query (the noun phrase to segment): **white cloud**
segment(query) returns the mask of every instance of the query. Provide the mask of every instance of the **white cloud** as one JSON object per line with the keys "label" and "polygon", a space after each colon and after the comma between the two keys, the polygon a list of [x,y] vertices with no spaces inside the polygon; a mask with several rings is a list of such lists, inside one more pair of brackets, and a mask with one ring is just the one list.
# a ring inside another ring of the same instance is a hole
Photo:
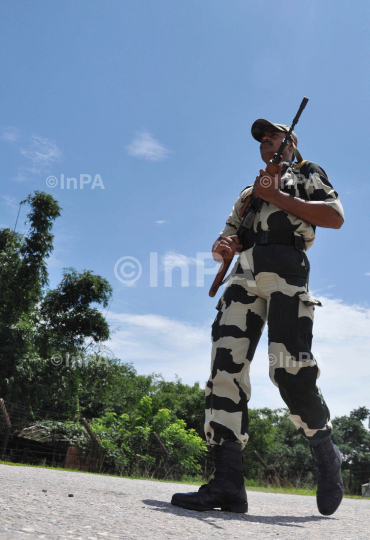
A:
{"label": "white cloud", "polygon": [[163,160],[168,157],[170,151],[150,134],[151,133],[145,132],[138,132],[135,137],[131,144],[126,147],[128,154],[135,157],[144,159],[155,162]]}
{"label": "white cloud", "polygon": [[51,165],[62,160],[62,153],[54,142],[44,137],[34,134],[28,137],[22,135],[19,129],[14,127],[3,128],[1,139],[11,143],[17,143],[16,147],[24,159],[25,164],[20,166],[15,180],[22,181],[28,180],[31,175],[38,175],[48,172]]}
{"label": "white cloud", "polygon": [[[360,306],[347,304],[337,299],[321,297],[324,307],[316,309],[315,315],[313,351],[319,363],[321,374],[319,381],[324,396],[333,416],[345,414],[360,406],[370,407],[369,389],[370,379],[370,364],[369,360],[370,340],[370,309]],[[184,383],[192,384],[198,380],[203,386],[209,375],[211,346],[210,331],[211,321],[198,325],[175,320],[155,314],[135,315],[125,314],[110,314],[109,321],[116,329],[108,346],[122,361],[132,362],[140,374],[162,373],[166,380],[173,380],[176,373],[180,376]],[[251,367],[252,392],[251,407],[268,407],[275,408],[285,406],[277,390],[268,378],[267,337],[265,332],[261,340]]]}
{"label": "white cloud", "polygon": [[166,252],[162,258],[163,264],[165,268],[183,267],[191,265],[196,265],[201,263],[195,257],[189,257],[185,255],[174,252]]}
{"label": "white cloud", "polygon": [[106,343],[117,357],[126,362],[133,362],[139,373],[162,373],[167,380],[173,380],[176,373],[180,373],[183,381],[192,384],[199,379],[203,385],[208,377],[207,368],[207,358],[209,363],[210,338],[208,325],[203,327],[182,322],[158,315],[152,314],[141,315],[121,314],[111,314],[108,318],[111,325],[116,328],[111,341]]}
{"label": "white cloud", "polygon": [[10,126],[11,127],[4,128],[1,137],[1,139],[11,143],[18,141],[20,137],[20,133],[18,128]]}
{"label": "white cloud", "polygon": [[365,275],[370,276],[370,272],[366,272],[368,273],[365,273]]}
{"label": "white cloud", "polygon": [[315,312],[314,339],[314,352],[317,357],[322,374],[319,381],[325,398],[333,412],[338,411],[342,414],[347,411],[363,405],[370,406],[369,388],[370,376],[369,352],[370,348],[370,309],[359,305],[349,305],[338,299],[326,298],[320,298],[325,307],[317,308]]}
{"label": "white cloud", "polygon": [[185,255],[173,252],[166,252],[166,254],[161,257],[162,264],[160,268],[162,270],[164,270],[164,283],[166,287],[171,287],[173,283],[173,274],[179,272],[174,269],[180,269],[181,275],[181,287],[189,287],[190,283],[190,266],[201,264],[201,261],[193,257],[189,257]]}
{"label": "white cloud", "polygon": [[123,287],[128,287],[133,288],[137,287],[137,282],[135,281],[122,281],[121,283]]}
{"label": "white cloud", "polygon": [[163,220],[159,220],[154,222],[156,223],[154,224],[161,225],[167,223],[167,221]]}
{"label": "white cloud", "polygon": [[39,174],[49,169],[50,165],[56,162],[61,161],[62,157],[62,153],[58,148],[55,143],[48,139],[37,135],[32,135],[29,140],[28,148],[20,148],[21,154],[30,162],[30,166],[26,170],[33,174]]}
{"label": "white cloud", "polygon": [[342,347],[344,341],[349,342],[353,348],[358,344],[358,340],[369,339],[370,343],[370,309],[356,304],[351,305],[345,304],[342,300],[325,297],[319,297],[323,304],[323,308],[318,307],[315,311],[315,341],[320,342],[329,343],[327,342],[338,343]]}

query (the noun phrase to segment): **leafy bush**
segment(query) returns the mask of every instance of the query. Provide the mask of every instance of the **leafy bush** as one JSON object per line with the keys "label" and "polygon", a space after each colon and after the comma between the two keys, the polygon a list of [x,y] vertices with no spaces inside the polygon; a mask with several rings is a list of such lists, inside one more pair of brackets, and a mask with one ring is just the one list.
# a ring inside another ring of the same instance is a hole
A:
{"label": "leafy bush", "polygon": [[92,429],[99,436],[102,448],[113,461],[118,471],[122,474],[144,473],[149,476],[180,477],[184,474],[196,474],[201,472],[200,459],[204,456],[206,448],[205,442],[201,439],[193,429],[187,429],[185,421],[174,418],[172,413],[167,409],[160,409],[153,417],[152,412],[152,399],[148,396],[144,396],[139,402],[136,414],[131,419],[127,413],[119,416],[115,413],[107,413],[101,417],[92,421]]}

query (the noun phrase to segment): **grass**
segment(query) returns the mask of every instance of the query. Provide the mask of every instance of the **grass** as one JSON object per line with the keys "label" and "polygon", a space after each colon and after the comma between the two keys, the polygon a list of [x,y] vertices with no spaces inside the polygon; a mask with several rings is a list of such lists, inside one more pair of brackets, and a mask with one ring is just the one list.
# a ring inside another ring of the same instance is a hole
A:
{"label": "grass", "polygon": [[[137,476],[123,476],[111,474],[83,471],[76,469],[70,469],[59,467],[54,467],[43,465],[36,465],[21,463],[17,463],[5,461],[0,461],[0,465],[5,465],[38,468],[74,472],[104,476],[111,476],[121,478],[136,480],[149,480],[159,482],[183,484],[199,486],[205,482],[199,478],[187,477],[181,481],[175,480],[148,478]],[[307,488],[284,487],[274,486],[257,486],[255,481],[249,481],[246,479],[245,484],[247,491],[254,491],[270,493],[276,493],[300,495],[312,496],[316,496],[316,490]],[[351,495],[345,494],[344,498],[369,500],[365,498],[358,495]]]}

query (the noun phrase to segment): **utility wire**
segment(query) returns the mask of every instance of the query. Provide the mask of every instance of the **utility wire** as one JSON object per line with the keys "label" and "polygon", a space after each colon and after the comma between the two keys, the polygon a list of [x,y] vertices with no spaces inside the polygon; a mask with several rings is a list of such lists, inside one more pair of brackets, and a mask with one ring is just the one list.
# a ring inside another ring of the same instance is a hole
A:
{"label": "utility wire", "polygon": [[23,202],[19,203],[19,208],[18,213],[15,224],[14,229],[13,228],[14,232],[15,232],[18,221],[19,216],[22,203]]}

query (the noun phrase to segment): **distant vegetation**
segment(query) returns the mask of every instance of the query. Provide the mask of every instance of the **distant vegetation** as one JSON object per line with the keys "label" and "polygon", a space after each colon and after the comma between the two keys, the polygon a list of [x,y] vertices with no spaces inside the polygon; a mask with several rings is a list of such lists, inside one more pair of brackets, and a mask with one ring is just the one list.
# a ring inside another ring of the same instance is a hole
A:
{"label": "distant vegetation", "polygon": [[[156,476],[176,479],[207,476],[212,472],[212,461],[207,457],[203,432],[204,410],[204,390],[197,383],[192,386],[184,385],[180,379],[168,383],[159,375],[138,375],[133,366],[119,361],[101,343],[110,339],[109,327],[101,310],[108,307],[113,291],[107,280],[88,270],[78,272],[72,268],[64,269],[62,282],[50,291],[46,262],[53,249],[52,224],[60,214],[60,206],[50,195],[37,191],[23,202],[31,207],[27,218],[31,227],[25,236],[10,229],[0,229],[0,397],[27,411],[43,410],[44,417],[35,423],[45,433],[63,435],[83,448],[87,446],[86,435],[78,421],[82,417],[86,417],[97,436],[111,470],[120,474]],[[250,439],[244,454],[245,474],[251,484],[262,485],[313,486],[315,482],[313,462],[307,441],[300,436],[290,421],[287,409],[272,410],[266,409],[250,410]],[[334,439],[344,456],[343,468],[347,492],[359,493],[361,484],[367,482],[370,476],[370,435],[362,423],[370,413],[365,407],[359,407],[349,415],[334,419]]]}

